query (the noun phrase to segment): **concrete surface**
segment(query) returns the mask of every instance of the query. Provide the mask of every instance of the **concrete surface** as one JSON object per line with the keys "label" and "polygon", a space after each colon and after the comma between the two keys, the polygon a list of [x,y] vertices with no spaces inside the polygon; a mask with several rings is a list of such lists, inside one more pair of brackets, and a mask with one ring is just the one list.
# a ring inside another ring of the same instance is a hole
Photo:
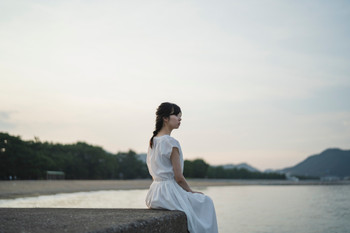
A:
{"label": "concrete surface", "polygon": [[52,233],[65,232],[73,232],[77,233],[81,232],[102,233],[144,233],[148,232],[157,233],[165,232],[172,233],[187,233],[187,221],[186,216],[183,212],[179,211],[140,209],[104,209],[62,208],[0,208],[0,233],[7,233],[18,232],[25,233],[34,233],[48,232]]}

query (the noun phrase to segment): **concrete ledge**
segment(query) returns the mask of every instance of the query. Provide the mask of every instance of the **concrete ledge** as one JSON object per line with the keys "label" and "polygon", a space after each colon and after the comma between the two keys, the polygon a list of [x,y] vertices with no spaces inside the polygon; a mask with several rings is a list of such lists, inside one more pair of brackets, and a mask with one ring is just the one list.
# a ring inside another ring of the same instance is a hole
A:
{"label": "concrete ledge", "polygon": [[144,233],[149,232],[156,233],[160,232],[177,233],[187,233],[187,221],[186,216],[183,212],[179,211],[140,209],[103,209],[63,208],[0,208],[0,233],[15,232],[29,233],[32,232],[52,232],[50,233],[67,232],[122,233]]}

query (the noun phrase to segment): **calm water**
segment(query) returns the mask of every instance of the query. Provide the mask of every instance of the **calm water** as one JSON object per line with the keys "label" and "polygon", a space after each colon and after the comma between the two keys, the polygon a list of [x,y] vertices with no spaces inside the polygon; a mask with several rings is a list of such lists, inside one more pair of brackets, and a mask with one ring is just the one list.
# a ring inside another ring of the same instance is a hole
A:
{"label": "calm water", "polygon": [[[301,185],[299,186],[275,186],[242,186],[210,187],[197,189],[212,197],[215,205],[218,219],[219,228],[219,232],[224,233],[236,232],[241,233],[281,233],[285,232],[296,233],[350,233],[350,185],[308,186]],[[148,190],[123,190],[121,191],[108,191],[86,192],[67,194],[61,194],[9,200],[0,200],[0,207],[63,207],[86,208],[145,208],[144,200]]]}

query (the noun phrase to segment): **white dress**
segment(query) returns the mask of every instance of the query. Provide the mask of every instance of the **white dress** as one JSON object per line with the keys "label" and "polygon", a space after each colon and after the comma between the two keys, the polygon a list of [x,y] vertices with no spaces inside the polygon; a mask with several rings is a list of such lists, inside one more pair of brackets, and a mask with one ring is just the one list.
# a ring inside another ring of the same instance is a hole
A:
{"label": "white dress", "polygon": [[174,138],[169,135],[158,136],[153,138],[153,148],[148,147],[147,160],[147,164],[149,172],[153,178],[153,182],[151,185],[146,197],[146,204],[148,208],[157,209],[180,210],[184,212],[187,217],[188,229],[190,233],[218,233],[216,215],[212,199],[209,197],[203,194],[187,192],[182,187],[178,185],[174,179],[174,173],[170,157],[173,147],[177,147],[179,149],[182,172],[184,163],[182,151],[179,142]]}

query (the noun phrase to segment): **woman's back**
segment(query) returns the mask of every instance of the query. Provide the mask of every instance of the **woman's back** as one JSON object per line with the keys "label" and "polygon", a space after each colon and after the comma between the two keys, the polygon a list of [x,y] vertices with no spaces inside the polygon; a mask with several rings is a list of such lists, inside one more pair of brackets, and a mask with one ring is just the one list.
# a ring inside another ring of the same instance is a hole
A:
{"label": "woman's back", "polygon": [[180,162],[183,171],[183,157],[181,148],[179,142],[174,138],[169,135],[161,135],[163,136],[154,137],[153,146],[148,148],[147,159],[147,163],[148,169],[153,179],[158,180],[156,179],[165,180],[170,179],[174,179],[174,174],[172,164],[170,159],[171,153],[173,147],[178,147],[180,154]]}

